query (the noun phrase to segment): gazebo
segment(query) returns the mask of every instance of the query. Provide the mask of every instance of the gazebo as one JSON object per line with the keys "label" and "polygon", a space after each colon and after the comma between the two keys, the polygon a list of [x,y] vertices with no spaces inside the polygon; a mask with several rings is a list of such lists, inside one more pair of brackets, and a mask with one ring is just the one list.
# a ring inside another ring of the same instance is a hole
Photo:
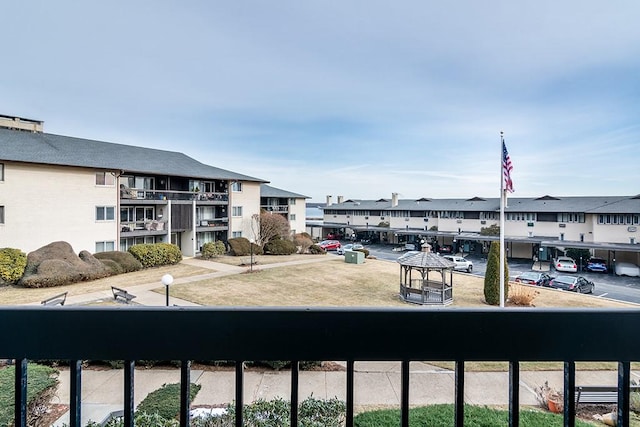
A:
{"label": "gazebo", "polygon": [[[444,258],[437,254],[432,253],[430,245],[422,244],[422,251],[411,251],[406,253],[396,260],[400,265],[400,298],[407,302],[425,305],[441,305],[446,306],[453,302],[452,284],[454,263]],[[437,272],[440,280],[433,280],[429,278],[430,273]],[[413,274],[414,270],[420,274],[420,278],[414,278]]]}

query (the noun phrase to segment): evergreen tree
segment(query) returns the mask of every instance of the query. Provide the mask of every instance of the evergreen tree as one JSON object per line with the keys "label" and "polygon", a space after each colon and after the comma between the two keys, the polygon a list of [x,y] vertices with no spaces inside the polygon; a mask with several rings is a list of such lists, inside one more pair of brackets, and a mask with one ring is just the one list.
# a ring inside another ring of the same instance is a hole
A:
{"label": "evergreen tree", "polygon": [[[500,249],[500,243],[496,241],[491,243],[487,261],[487,265],[484,282],[484,294],[486,302],[491,305],[500,305],[500,299],[499,257]],[[504,301],[506,302],[508,295],[509,269],[505,255],[504,288]]]}

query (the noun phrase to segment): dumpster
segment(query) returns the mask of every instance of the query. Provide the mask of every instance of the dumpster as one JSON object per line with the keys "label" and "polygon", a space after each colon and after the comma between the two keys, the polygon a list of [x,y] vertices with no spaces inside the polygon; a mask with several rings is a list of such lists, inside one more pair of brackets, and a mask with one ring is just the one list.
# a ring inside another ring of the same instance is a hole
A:
{"label": "dumpster", "polygon": [[345,251],[345,262],[348,263],[358,264],[362,264],[364,263],[365,255],[363,252],[357,251]]}

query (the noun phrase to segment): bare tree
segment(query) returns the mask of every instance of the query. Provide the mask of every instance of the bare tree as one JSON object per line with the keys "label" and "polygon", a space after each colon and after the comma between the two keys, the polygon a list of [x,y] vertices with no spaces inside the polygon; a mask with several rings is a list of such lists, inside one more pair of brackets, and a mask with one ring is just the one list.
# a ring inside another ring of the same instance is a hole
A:
{"label": "bare tree", "polygon": [[288,238],[290,233],[290,229],[288,220],[284,216],[263,211],[259,214],[254,214],[252,217],[252,230],[256,238],[256,243],[263,246],[270,241],[277,238]]}

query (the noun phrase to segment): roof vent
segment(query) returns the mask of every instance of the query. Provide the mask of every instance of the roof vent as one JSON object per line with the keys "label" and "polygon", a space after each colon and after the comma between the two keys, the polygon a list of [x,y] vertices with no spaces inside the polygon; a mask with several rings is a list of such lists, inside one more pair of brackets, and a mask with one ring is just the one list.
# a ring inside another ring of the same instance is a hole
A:
{"label": "roof vent", "polygon": [[471,198],[466,200],[467,201],[486,201],[486,199],[481,198],[476,196],[476,197]]}
{"label": "roof vent", "polygon": [[545,201],[548,200],[559,200],[561,199],[548,195],[546,195],[539,198],[533,200]]}

